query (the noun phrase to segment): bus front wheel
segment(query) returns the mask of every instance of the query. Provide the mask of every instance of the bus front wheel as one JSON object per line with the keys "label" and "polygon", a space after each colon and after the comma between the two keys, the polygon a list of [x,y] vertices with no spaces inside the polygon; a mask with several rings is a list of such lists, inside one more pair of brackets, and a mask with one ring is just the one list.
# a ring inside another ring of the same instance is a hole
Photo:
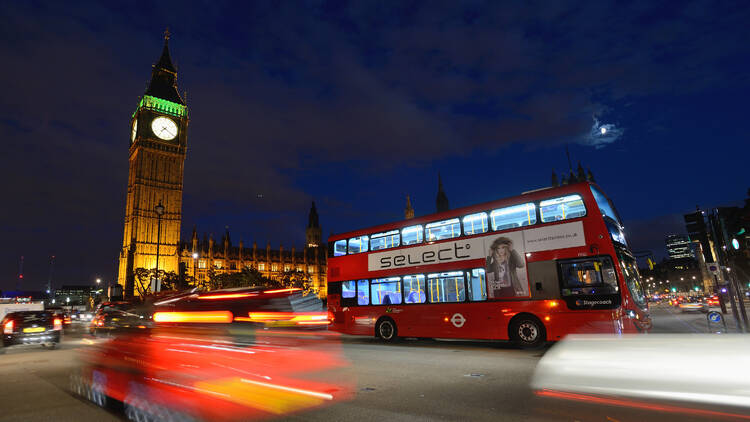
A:
{"label": "bus front wheel", "polygon": [[519,315],[511,323],[509,327],[509,337],[514,344],[521,348],[535,348],[541,346],[546,340],[546,331],[543,324],[535,317],[531,315]]}
{"label": "bus front wheel", "polygon": [[395,322],[389,318],[381,318],[376,325],[375,331],[377,337],[387,342],[393,342],[397,340],[397,330]]}

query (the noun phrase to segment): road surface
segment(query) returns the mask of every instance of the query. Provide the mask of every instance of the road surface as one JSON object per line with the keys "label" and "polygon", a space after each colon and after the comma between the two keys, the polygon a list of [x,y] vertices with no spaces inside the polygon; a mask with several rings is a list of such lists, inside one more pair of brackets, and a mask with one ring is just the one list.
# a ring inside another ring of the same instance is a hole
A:
{"label": "road surface", "polygon": [[[665,421],[712,420],[716,418],[579,403],[535,396],[528,386],[535,367],[545,350],[517,350],[504,343],[433,340],[406,340],[393,345],[382,343],[372,338],[344,336],[343,341],[345,355],[352,365],[351,370],[357,381],[355,398],[351,401],[301,414],[286,416],[282,419],[300,421],[406,421],[410,422],[440,420],[451,421],[475,420],[499,421],[602,421],[609,422],[643,420]],[[121,412],[101,409],[68,393],[68,376],[75,364],[77,353],[92,342],[84,333],[83,327],[78,326],[68,332],[60,350],[46,350],[39,347],[10,349],[0,357],[0,421],[110,421],[125,420]],[[653,306],[654,332],[706,332],[705,314],[683,314],[669,306]]]}

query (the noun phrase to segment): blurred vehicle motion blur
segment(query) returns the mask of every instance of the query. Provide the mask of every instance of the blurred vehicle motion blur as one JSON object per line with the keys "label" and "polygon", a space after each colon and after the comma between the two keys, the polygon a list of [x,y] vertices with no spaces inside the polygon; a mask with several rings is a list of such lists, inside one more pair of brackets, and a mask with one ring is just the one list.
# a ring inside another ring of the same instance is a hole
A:
{"label": "blurred vehicle motion blur", "polygon": [[701,312],[705,313],[708,312],[708,305],[706,301],[702,298],[698,297],[694,297],[686,300],[678,305],[682,313],[683,312]]}
{"label": "blurred vehicle motion blur", "polygon": [[[531,385],[537,396],[598,405],[625,407],[645,410],[644,419],[652,420],[666,413],[705,418],[709,420],[732,419],[750,419],[750,391],[747,387],[748,371],[750,364],[750,338],[740,335],[681,334],[653,335],[645,336],[626,336],[578,335],[570,336],[550,349],[538,363]],[[721,361],[732,365],[717,373],[718,366],[710,363],[713,356],[721,356]]]}
{"label": "blurred vehicle motion blur", "polygon": [[246,289],[216,290],[207,293],[189,292],[175,296],[160,298],[152,305],[150,315],[118,307],[118,311],[139,315],[142,324],[116,325],[108,332],[115,334],[107,341],[88,348],[81,355],[82,369],[71,377],[71,390],[103,407],[112,401],[123,402],[126,417],[133,420],[243,420],[284,415],[318,407],[351,397],[354,380],[342,355],[339,334],[326,331],[330,319],[315,295],[304,296],[299,289]]}
{"label": "blurred vehicle motion blur", "polygon": [[150,323],[150,312],[146,307],[128,302],[121,301],[119,302],[103,302],[99,306],[91,320],[89,331],[93,336],[110,335],[114,331],[120,329],[124,329],[141,326]]}
{"label": "blurred vehicle motion blur", "polygon": [[[20,312],[13,312],[6,315],[0,324],[3,330],[2,337],[2,344],[3,348],[15,345],[40,344],[45,347],[53,348],[60,343],[63,326],[63,320],[60,315],[50,311],[22,311]],[[1,354],[4,349],[0,349]]]}

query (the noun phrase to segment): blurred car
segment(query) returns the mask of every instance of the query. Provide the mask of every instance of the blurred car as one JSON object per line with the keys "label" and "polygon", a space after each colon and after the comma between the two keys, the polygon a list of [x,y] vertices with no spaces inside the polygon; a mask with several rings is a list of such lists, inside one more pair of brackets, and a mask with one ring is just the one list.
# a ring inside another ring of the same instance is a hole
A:
{"label": "blurred car", "polygon": [[708,304],[700,299],[702,298],[694,297],[696,298],[690,298],[683,302],[678,305],[682,313],[683,312],[701,312],[705,313],[708,312]]}
{"label": "blurred car", "polygon": [[71,378],[71,390],[104,407],[112,400],[123,403],[126,417],[131,420],[244,420],[268,417],[278,418],[351,397],[355,383],[352,374],[341,374],[348,366],[343,358],[339,334],[326,331],[330,320],[319,299],[311,295],[304,297],[298,291],[287,289],[236,289],[192,294],[158,300],[153,307],[153,323],[119,330],[110,340],[85,349],[81,371]]}
{"label": "blurred car", "polygon": [[676,296],[672,298],[671,298],[669,302],[670,305],[677,307],[681,304],[687,302],[687,298],[683,296]]}
{"label": "blurred car", "polygon": [[90,334],[94,336],[109,336],[119,330],[142,326],[149,323],[149,317],[148,313],[139,310],[130,302],[120,301],[122,302],[107,302],[100,304],[96,312],[92,317],[89,327]]}
{"label": "blurred car", "polygon": [[61,307],[45,307],[45,310],[50,311],[61,318],[63,326],[69,326],[72,322],[72,312]]}
{"label": "blurred car", "polygon": [[3,347],[8,347],[16,345],[31,344],[40,344],[45,347],[54,348],[60,343],[63,325],[63,321],[61,317],[53,312],[49,311],[23,311],[10,313],[5,316],[0,324],[3,330],[2,339]]}
{"label": "blurred car", "polygon": [[720,306],[720,301],[718,295],[713,295],[706,298],[706,302],[709,307],[716,307]]}
{"label": "blurred car", "polygon": [[78,312],[77,317],[78,321],[88,322],[92,320],[94,316],[94,312],[92,311],[81,311],[83,312]]}

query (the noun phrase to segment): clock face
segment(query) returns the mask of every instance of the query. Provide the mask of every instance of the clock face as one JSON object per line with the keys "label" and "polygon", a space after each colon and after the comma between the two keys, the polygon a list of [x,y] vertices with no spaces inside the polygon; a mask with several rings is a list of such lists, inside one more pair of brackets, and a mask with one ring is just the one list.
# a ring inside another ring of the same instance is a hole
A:
{"label": "clock face", "polygon": [[174,121],[166,117],[156,117],[152,122],[151,127],[154,134],[161,139],[166,140],[171,140],[175,138],[178,134],[178,130],[177,126]]}
{"label": "clock face", "polygon": [[132,126],[131,139],[131,143],[134,142],[137,132],[137,125],[138,121],[136,120],[135,119]]}

